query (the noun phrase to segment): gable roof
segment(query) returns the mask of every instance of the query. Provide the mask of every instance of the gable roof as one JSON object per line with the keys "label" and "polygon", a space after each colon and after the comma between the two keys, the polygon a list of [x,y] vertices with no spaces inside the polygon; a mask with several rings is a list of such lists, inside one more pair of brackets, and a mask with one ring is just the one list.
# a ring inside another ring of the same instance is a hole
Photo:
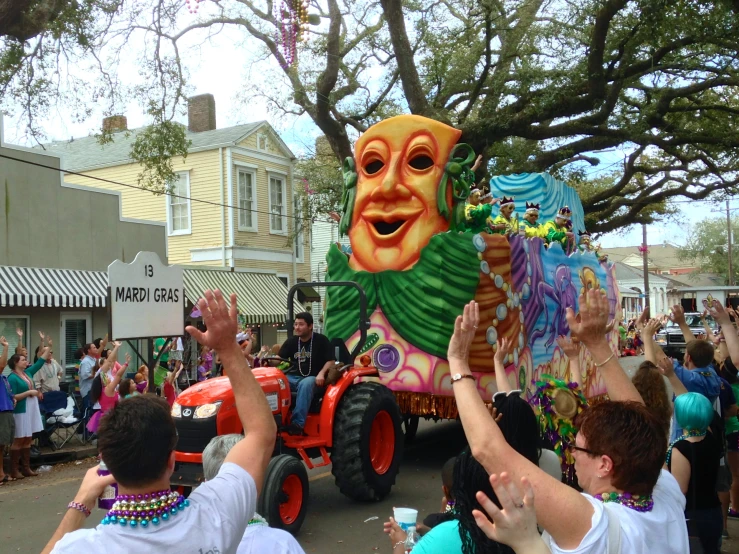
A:
{"label": "gable roof", "polygon": [[[131,146],[137,135],[145,129],[145,127],[113,133],[113,142],[102,146],[94,135],[65,141],[55,141],[35,148],[42,148],[51,153],[62,156],[64,170],[80,171],[126,164],[132,162],[129,155]],[[269,127],[273,136],[277,137],[281,146],[291,158],[295,157],[266,120],[214,130],[199,132],[186,131],[186,138],[192,142],[188,152],[203,151],[223,147],[236,146],[247,137],[263,126]]]}
{"label": "gable roof", "polygon": [[[632,266],[627,265],[622,262],[614,262],[616,272],[616,280],[620,283],[624,281],[632,281],[637,280],[640,284],[640,288],[642,287],[641,283],[643,283],[644,277],[643,271]],[[660,284],[658,286],[663,286],[668,285],[670,280],[667,276],[649,273],[649,279],[650,283]]]}
{"label": "gable roof", "polygon": [[[662,244],[648,246],[648,260],[649,266],[658,269],[687,268],[694,267],[693,262],[680,260],[678,256],[678,247],[670,243],[666,242]],[[602,253],[607,254],[610,260],[617,262],[634,261],[634,257],[642,258],[639,252],[640,245],[609,248],[601,248]]]}

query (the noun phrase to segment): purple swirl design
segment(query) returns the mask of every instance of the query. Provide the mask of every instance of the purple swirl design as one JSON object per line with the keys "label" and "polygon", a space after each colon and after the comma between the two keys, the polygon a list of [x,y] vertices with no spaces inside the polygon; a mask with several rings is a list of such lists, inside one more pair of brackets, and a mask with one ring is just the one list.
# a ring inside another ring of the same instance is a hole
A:
{"label": "purple swirl design", "polygon": [[396,347],[390,344],[383,344],[375,349],[373,353],[373,359],[375,367],[380,371],[385,373],[393,371],[398,367],[400,360],[400,355]]}

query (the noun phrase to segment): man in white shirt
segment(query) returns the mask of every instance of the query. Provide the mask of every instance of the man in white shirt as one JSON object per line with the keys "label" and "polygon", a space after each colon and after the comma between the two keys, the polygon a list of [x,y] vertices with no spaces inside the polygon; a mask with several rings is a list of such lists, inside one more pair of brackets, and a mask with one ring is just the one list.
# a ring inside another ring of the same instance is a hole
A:
{"label": "man in white shirt", "polygon": [[[248,523],[254,513],[257,499],[274,446],[277,429],[264,393],[246,364],[234,337],[236,333],[236,295],[231,295],[229,308],[220,291],[207,291],[198,303],[207,327],[205,334],[189,326],[186,330],[199,342],[217,351],[228,371],[238,414],[246,436],[230,450],[217,476],[201,486],[186,500],[169,491],[175,461],[176,429],[166,400],[148,395],[132,397],[121,402],[102,419],[98,435],[98,449],[111,475],[99,476],[95,467],[89,470],[58,528],[42,553],[104,552],[108,554],[154,552],[161,554],[191,552],[235,554]],[[96,501],[114,481],[119,485],[115,506],[96,528],[80,529]]]}
{"label": "man in white shirt", "polygon": [[[267,552],[271,554],[305,554],[296,539],[289,533],[283,530],[270,528],[266,520],[259,514],[255,513],[250,521],[238,548],[238,554],[259,554]],[[244,438],[236,433],[213,438],[203,452],[203,468],[206,481],[210,481],[216,477],[225,459],[232,447]]]}
{"label": "man in white shirt", "polygon": [[64,371],[60,364],[53,358],[49,358],[41,369],[34,375],[34,380],[37,390],[43,393],[60,390],[60,381],[64,375]]}
{"label": "man in white shirt", "polygon": [[96,361],[99,356],[98,346],[94,342],[86,344],[83,348],[83,352],[84,356],[80,363],[79,370],[79,382],[80,394],[83,404],[83,410],[87,411],[91,407],[89,395],[95,375]]}

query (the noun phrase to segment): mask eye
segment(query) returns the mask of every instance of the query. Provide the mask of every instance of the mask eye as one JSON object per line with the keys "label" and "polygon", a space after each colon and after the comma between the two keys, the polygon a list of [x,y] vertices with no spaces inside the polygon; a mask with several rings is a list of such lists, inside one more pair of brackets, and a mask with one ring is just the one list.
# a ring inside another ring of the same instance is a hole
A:
{"label": "mask eye", "polygon": [[372,175],[378,173],[384,167],[384,163],[380,160],[374,160],[364,165],[364,170],[368,175]]}
{"label": "mask eye", "polygon": [[430,156],[424,154],[420,154],[412,158],[408,163],[411,167],[417,170],[424,170],[434,166],[434,162]]}

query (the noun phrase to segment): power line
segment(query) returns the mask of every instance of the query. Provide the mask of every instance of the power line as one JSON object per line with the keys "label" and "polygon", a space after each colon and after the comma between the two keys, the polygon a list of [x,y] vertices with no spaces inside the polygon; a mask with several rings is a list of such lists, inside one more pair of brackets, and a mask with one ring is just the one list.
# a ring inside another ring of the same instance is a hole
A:
{"label": "power line", "polygon": [[[0,158],[4,158],[10,160],[51,170],[94,180],[137,190],[141,190],[152,194],[156,193],[142,186],[127,184],[112,180],[64,169],[58,168],[35,162],[24,160],[1,154]],[[281,215],[273,212],[239,207],[212,201],[176,194],[165,190],[162,194],[181,199],[219,207],[223,207],[248,212],[269,215]],[[335,220],[327,220],[308,217],[303,217],[295,215],[289,216],[286,213],[283,217],[294,219],[297,221],[308,220],[315,222],[323,222],[335,224]]]}

